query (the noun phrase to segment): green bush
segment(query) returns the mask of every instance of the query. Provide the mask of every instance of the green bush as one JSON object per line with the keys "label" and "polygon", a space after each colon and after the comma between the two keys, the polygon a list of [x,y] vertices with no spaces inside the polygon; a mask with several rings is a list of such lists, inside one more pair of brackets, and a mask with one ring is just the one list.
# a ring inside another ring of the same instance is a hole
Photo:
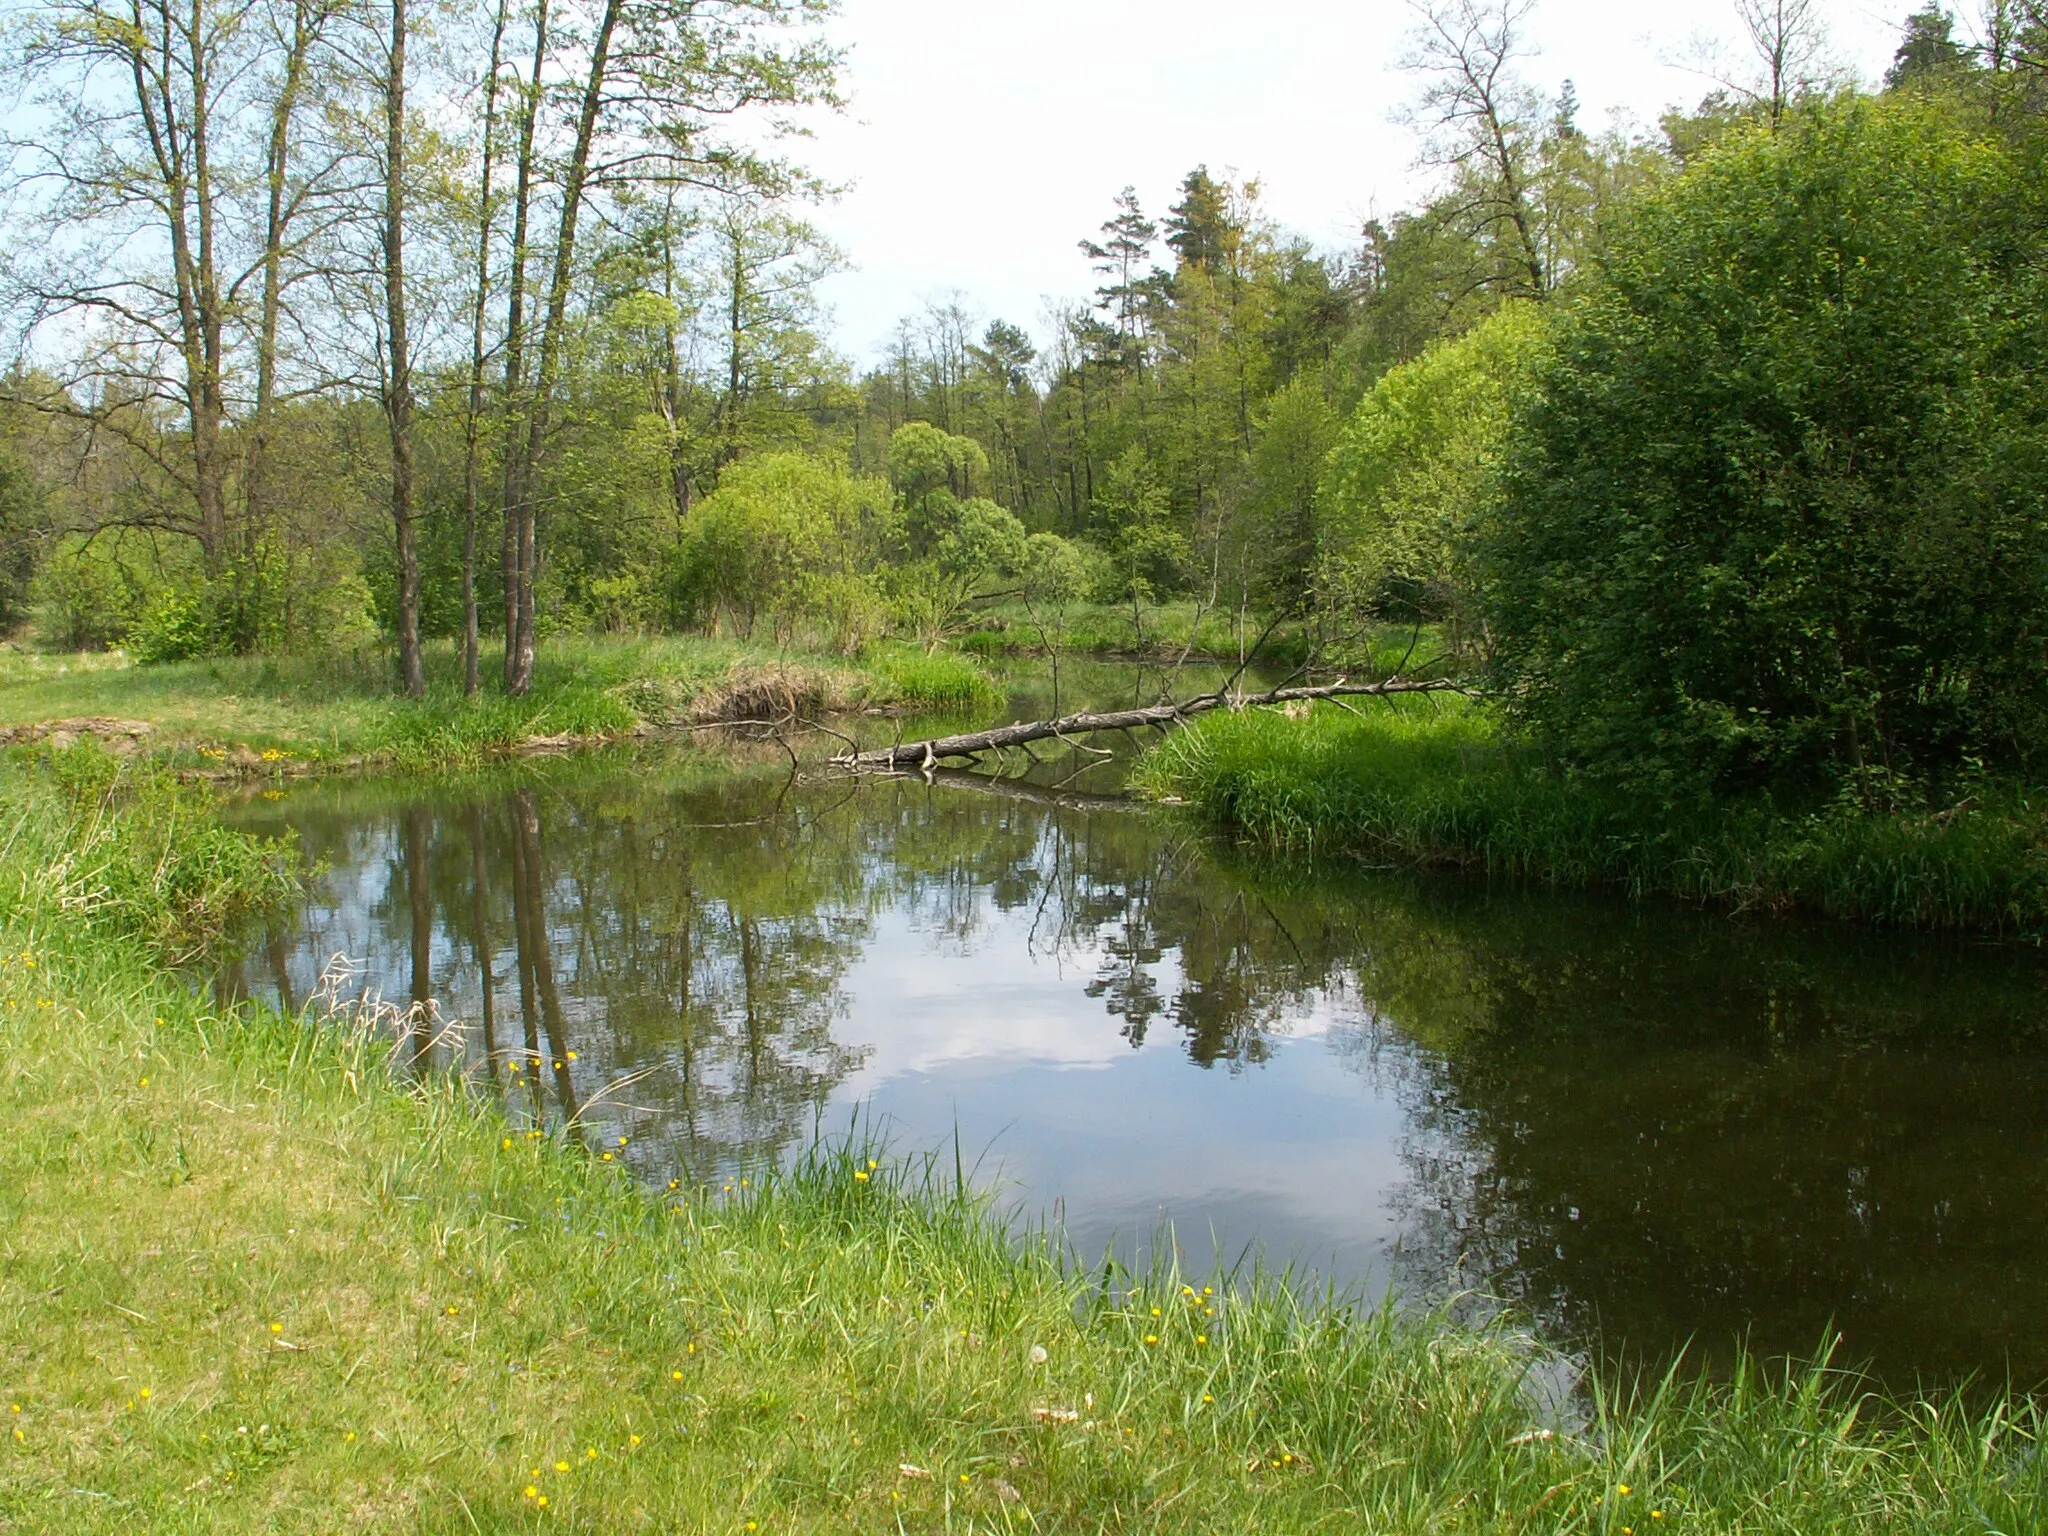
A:
{"label": "green bush", "polygon": [[2048,338],[2041,191],[2009,149],[1970,134],[1934,104],[1850,100],[1806,113],[1779,132],[1738,132],[1632,210],[1611,234],[1584,295],[1557,324],[1536,394],[1517,418],[1501,510],[1478,534],[1499,682],[1515,716],[1596,775],[1667,795],[1755,786],[1823,802],[1843,783],[1937,780],[1973,759],[2023,768],[2048,734]]}

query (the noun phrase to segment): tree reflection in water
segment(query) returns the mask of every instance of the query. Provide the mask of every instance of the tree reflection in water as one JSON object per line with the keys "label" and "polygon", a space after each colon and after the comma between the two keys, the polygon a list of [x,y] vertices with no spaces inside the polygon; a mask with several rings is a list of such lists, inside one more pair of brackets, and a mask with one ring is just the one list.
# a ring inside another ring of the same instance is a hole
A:
{"label": "tree reflection in water", "polygon": [[[311,786],[247,811],[251,824],[290,825],[327,869],[304,911],[248,954],[226,985],[302,999],[333,952],[363,958],[383,996],[432,999],[464,1029],[455,1048],[533,1119],[579,1121],[651,1178],[709,1178],[786,1153],[862,1075],[900,1000],[848,988],[854,971],[885,952],[915,969],[962,959],[1073,1031],[1099,1019],[1105,1069],[1171,1054],[1238,1079],[1233,1094],[1276,1094],[1283,1054],[1317,1073],[1322,1135],[1346,1130],[1344,1104],[1394,1106],[1393,1175],[1358,1174],[1355,1226],[1406,1290],[1480,1285],[1526,1310],[1562,1339],[1619,1339],[1654,1358],[1693,1339],[1710,1355],[1740,1336],[1770,1351],[1810,1350],[1832,1317],[1854,1354],[1904,1374],[2048,1373],[2048,1057],[2038,954],[1355,871],[1289,872],[1235,859],[1169,819],[1109,802],[906,782],[804,785],[687,762],[649,775],[561,769],[490,789]],[[1292,1099],[1270,1125],[1236,1121],[1245,1159],[1270,1177],[1234,1190],[1214,1166],[1157,1195],[1186,1225],[1226,1193],[1280,1214],[1290,1166],[1309,1167]],[[1036,1111],[1076,1086],[1022,1087],[1016,1018],[969,991],[958,1000],[960,1036],[1023,1094],[1009,1108],[1017,1138],[1070,1134]],[[1209,1080],[1149,1072],[1116,1078],[1137,1137],[1163,1100]]]}

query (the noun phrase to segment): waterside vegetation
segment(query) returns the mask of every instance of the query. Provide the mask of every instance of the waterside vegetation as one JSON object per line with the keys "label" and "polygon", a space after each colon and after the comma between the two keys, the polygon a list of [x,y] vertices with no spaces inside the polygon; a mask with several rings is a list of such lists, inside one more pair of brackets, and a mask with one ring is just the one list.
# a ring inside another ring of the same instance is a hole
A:
{"label": "waterside vegetation", "polygon": [[361,1529],[1250,1530],[1360,1523],[1391,1531],[1704,1531],[2037,1530],[2048,1496],[2035,1412],[2024,1401],[1883,1403],[1825,1366],[1601,1388],[1558,1412],[1531,1391],[1552,1365],[1517,1332],[1303,1298],[1279,1284],[1160,1273],[1103,1280],[1036,1239],[1009,1236],[945,1163],[892,1159],[853,1140],[704,1189],[645,1183],[579,1127],[512,1124],[468,1080],[407,1075],[377,1021],[355,1010],[303,1017],[214,1006],[165,966],[226,913],[262,903],[289,874],[275,850],[235,834],[166,838],[163,815],[205,816],[193,793],[85,747],[1,768],[0,989],[8,1242],[0,1283],[8,1441],[0,1452],[0,1511],[26,1527],[227,1531],[346,1523]]}

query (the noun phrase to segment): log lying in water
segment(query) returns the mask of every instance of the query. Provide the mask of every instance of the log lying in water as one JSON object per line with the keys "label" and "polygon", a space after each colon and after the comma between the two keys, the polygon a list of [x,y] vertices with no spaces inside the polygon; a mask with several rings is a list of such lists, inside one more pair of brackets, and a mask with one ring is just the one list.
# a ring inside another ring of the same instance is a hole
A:
{"label": "log lying in water", "polygon": [[1464,685],[1449,679],[1407,680],[1398,677],[1371,683],[1338,682],[1324,685],[1281,687],[1250,696],[1221,691],[1178,702],[1100,714],[1080,713],[1056,719],[1017,723],[988,730],[897,744],[887,748],[845,752],[834,757],[833,763],[859,771],[931,769],[944,760],[966,758],[1045,740],[1066,740],[1086,735],[1148,727],[1165,728],[1221,707],[1241,708],[1350,697],[1380,697],[1417,693],[1470,692]]}

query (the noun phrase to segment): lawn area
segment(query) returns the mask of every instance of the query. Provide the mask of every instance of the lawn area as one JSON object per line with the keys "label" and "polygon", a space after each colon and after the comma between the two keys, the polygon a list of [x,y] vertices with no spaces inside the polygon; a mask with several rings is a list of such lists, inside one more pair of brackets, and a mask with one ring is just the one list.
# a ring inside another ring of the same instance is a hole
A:
{"label": "lawn area", "polygon": [[212,826],[194,792],[130,767],[119,778],[90,747],[0,765],[0,1246],[0,1525],[43,1531],[1301,1532],[2041,1531],[2048,1481],[2030,1405],[1879,1404],[1827,1370],[1651,1388],[1627,1404],[1597,1392],[1559,1418],[1528,1389],[1555,1367],[1517,1333],[1298,1297],[1274,1282],[1155,1274],[1112,1283],[1000,1228],[940,1161],[842,1142],[787,1170],[743,1170],[715,1188],[673,1187],[628,1139],[510,1122],[473,1084],[394,1071],[387,1029],[355,1012],[308,1019],[217,1007],[164,964],[230,926],[282,878],[267,850]]}

